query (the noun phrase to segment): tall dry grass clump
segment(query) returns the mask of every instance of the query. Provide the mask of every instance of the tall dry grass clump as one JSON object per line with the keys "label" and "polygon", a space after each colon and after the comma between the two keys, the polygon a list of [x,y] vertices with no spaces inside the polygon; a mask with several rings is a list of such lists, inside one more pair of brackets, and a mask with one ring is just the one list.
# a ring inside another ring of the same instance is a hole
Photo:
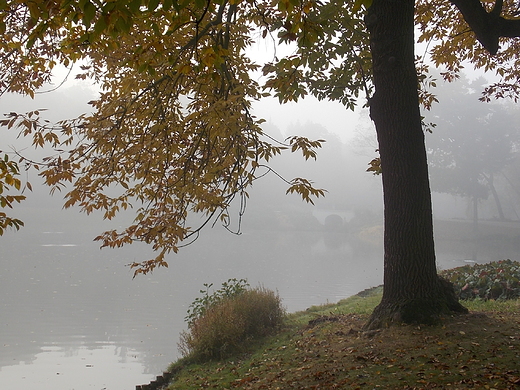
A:
{"label": "tall dry grass clump", "polygon": [[[198,299],[198,308],[202,310],[191,310],[201,314],[188,316],[188,331],[183,331],[180,336],[179,349],[183,356],[195,361],[204,361],[225,358],[246,351],[251,342],[273,333],[281,326],[286,313],[281,304],[281,300],[278,294],[273,291],[263,287],[251,288],[234,288],[234,294],[223,294],[221,289],[211,295],[206,295],[206,299]],[[202,306],[201,301],[211,302]]]}

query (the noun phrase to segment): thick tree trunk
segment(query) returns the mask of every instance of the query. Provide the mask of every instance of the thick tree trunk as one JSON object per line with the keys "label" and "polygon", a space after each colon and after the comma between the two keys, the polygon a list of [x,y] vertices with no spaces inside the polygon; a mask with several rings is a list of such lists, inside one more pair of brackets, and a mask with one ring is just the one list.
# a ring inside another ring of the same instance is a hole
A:
{"label": "thick tree trunk", "polygon": [[384,291],[381,304],[375,309],[367,326],[372,328],[386,326],[393,322],[420,323],[432,323],[442,314],[451,310],[460,311],[465,310],[458,302],[451,286],[437,276],[434,246],[432,212],[426,153],[420,113],[414,55],[414,0],[374,0],[366,17],[366,23],[370,33],[374,77],[375,93],[370,102],[370,114],[376,126],[381,161],[385,211],[384,254]]}

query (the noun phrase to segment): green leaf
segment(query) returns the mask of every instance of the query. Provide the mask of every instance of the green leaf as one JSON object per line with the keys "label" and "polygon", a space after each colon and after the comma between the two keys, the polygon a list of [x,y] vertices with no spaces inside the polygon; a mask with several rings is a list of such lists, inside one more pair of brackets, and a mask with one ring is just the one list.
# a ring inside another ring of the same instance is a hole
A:
{"label": "green leaf", "polygon": [[96,22],[94,28],[93,35],[95,36],[99,36],[106,30],[107,26],[107,25],[105,17],[100,17]]}
{"label": "green leaf", "polygon": [[142,3],[142,1],[140,0],[132,0],[128,5],[128,9],[134,14],[138,12]]}
{"label": "green leaf", "polygon": [[196,8],[200,9],[205,8],[205,7],[207,3],[207,1],[205,0],[195,0],[195,4]]}
{"label": "green leaf", "polygon": [[96,8],[90,1],[89,1],[85,3],[83,11],[84,13],[83,19],[83,23],[87,28],[90,27],[91,22],[95,17],[97,9]]}
{"label": "green leaf", "polygon": [[150,0],[148,4],[148,11],[153,12],[158,7],[160,0]]}
{"label": "green leaf", "polygon": [[360,11],[360,10],[363,5],[366,11],[372,4],[372,0],[356,0],[352,9],[353,14],[354,13],[358,13],[356,12]]}
{"label": "green leaf", "polygon": [[118,18],[118,19],[116,22],[116,26],[119,32],[128,33],[131,29],[133,24],[131,19],[122,18]]}
{"label": "green leaf", "polygon": [[162,7],[165,11],[169,11],[170,9],[173,5],[173,0],[164,0],[162,6]]}

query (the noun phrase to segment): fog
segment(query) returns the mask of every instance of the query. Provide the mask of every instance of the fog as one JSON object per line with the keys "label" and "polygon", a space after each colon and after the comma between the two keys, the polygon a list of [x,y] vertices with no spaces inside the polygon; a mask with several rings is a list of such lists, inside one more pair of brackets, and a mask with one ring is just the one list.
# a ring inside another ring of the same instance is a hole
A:
{"label": "fog", "polygon": [[[302,103],[279,106],[275,100],[262,101],[255,108],[255,114],[266,119],[265,132],[280,141],[293,134],[326,140],[315,161],[306,161],[297,154],[285,154],[273,160],[271,166],[283,178],[305,177],[328,191],[326,197],[317,199],[314,205],[305,203],[296,195],[286,195],[287,184],[272,173],[257,181],[251,191],[239,234],[233,234],[218,225],[204,230],[199,239],[176,254],[168,256],[169,267],[133,279],[128,263],[147,259],[153,254],[148,246],[136,244],[118,250],[102,249],[92,239],[106,229],[122,227],[133,219],[130,212],[112,221],[103,221],[100,215],[86,216],[74,208],[63,211],[60,193],[51,197],[34,171],[22,175],[33,184],[33,191],[25,193],[29,199],[8,212],[10,216],[22,219],[26,225],[19,231],[8,231],[1,238],[1,302],[0,388],[49,389],[130,389],[153,378],[178,357],[177,344],[179,332],[186,328],[184,320],[188,306],[198,295],[204,283],[219,284],[231,278],[247,278],[252,287],[259,284],[278,291],[289,311],[303,310],[310,306],[339,300],[382,282],[382,190],[380,177],[367,172],[368,163],[377,156],[375,135],[366,111],[350,112],[337,104],[305,99]],[[467,111],[457,110],[456,101],[448,101],[457,88],[441,85],[438,92],[449,102],[438,104],[424,120],[438,123],[426,137],[432,168],[432,188],[438,190],[433,195],[438,268],[450,268],[474,262],[484,262],[506,258],[518,259],[520,251],[520,192],[519,141],[515,108],[495,105],[488,113],[479,105]],[[83,85],[75,83],[51,93],[41,94],[32,101],[16,96],[4,96],[0,101],[0,113],[48,108],[44,115],[50,120],[71,118],[87,111],[94,90]],[[13,147],[34,158],[40,158],[44,153],[31,151],[26,140],[16,138],[16,130],[2,128],[2,152],[8,152]],[[463,148],[467,138],[484,140],[466,147],[474,152],[463,158],[450,152],[450,163],[446,165],[448,144]],[[469,171],[453,172],[454,167],[477,167],[472,188],[463,186],[459,174],[469,176]],[[508,142],[489,148],[491,140],[503,130]],[[467,83],[459,89],[470,93],[478,87]],[[469,118],[476,118],[469,130],[461,126]],[[504,156],[506,149],[509,154],[497,164],[494,155]],[[234,215],[232,226],[238,228],[238,215]]]}

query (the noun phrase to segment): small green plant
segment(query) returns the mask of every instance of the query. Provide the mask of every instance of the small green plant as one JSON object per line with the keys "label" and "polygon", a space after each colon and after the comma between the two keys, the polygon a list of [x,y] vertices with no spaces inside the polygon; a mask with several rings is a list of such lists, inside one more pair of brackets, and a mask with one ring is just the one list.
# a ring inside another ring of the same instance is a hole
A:
{"label": "small green plant", "polygon": [[200,362],[215,359],[221,359],[247,350],[251,342],[273,333],[280,327],[285,316],[285,311],[281,304],[281,300],[277,293],[262,287],[251,289],[245,280],[230,279],[227,283],[223,283],[222,288],[210,294],[211,284],[205,284],[206,290],[201,290],[202,297],[196,299],[190,306],[186,319],[188,323],[188,331],[181,332],[180,339],[178,346],[182,355],[191,360]]}
{"label": "small green plant", "polygon": [[227,281],[222,283],[222,287],[220,289],[210,293],[210,289],[213,287],[213,283],[205,283],[202,285],[206,288],[199,291],[202,296],[195,299],[190,305],[187,311],[187,315],[184,320],[188,322],[188,325],[192,324],[195,320],[204,315],[207,309],[215,305],[224,299],[233,297],[241,294],[246,291],[249,286],[249,284],[246,279],[240,279],[232,278]]}
{"label": "small green plant", "polygon": [[458,295],[459,299],[466,300],[470,299],[499,300],[516,299],[520,298],[520,262],[507,259],[483,264],[468,265],[452,269],[441,271],[439,274],[454,284],[455,291]]}

